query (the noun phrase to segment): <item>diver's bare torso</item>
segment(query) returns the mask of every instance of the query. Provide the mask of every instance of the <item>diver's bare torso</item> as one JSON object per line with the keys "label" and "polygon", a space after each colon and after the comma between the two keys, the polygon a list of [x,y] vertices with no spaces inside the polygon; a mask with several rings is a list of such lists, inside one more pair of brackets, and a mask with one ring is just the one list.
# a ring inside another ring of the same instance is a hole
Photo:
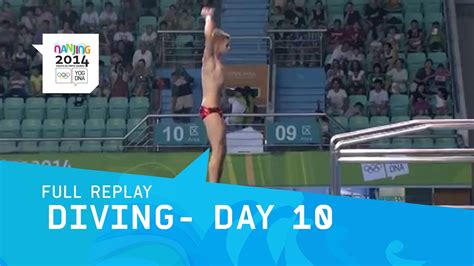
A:
{"label": "diver's bare torso", "polygon": [[220,60],[214,56],[212,56],[207,58],[203,58],[202,75],[202,83],[203,97],[202,106],[211,107],[219,107],[220,105],[221,92],[223,87],[224,81],[224,74],[223,76],[224,67]]}

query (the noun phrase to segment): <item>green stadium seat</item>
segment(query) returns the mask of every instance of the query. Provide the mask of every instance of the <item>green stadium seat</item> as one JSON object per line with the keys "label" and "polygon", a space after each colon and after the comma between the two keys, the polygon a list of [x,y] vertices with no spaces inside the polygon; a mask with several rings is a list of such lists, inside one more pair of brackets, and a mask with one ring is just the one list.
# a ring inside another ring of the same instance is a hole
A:
{"label": "green stadium seat", "polygon": [[19,120],[23,119],[24,112],[24,108],[25,104],[23,99],[21,98],[6,98],[4,101],[3,106],[4,110],[3,115],[4,119],[17,119]]}
{"label": "green stadium seat", "polygon": [[349,125],[350,131],[354,131],[364,129],[369,128],[369,122],[368,117],[362,116],[354,116],[349,119]]}
{"label": "green stadium seat", "polygon": [[427,149],[434,148],[433,138],[415,138],[413,141],[413,146],[414,148]]}
{"label": "green stadium seat", "polygon": [[434,64],[434,66],[432,67],[436,68],[438,64],[443,64],[446,66],[447,66],[448,60],[447,54],[443,52],[438,52],[434,53],[430,53],[428,54],[428,58],[432,60]]}
{"label": "green stadium seat", "polygon": [[67,138],[80,138],[84,137],[84,131],[85,127],[84,124],[84,120],[80,119],[66,119],[64,125],[64,137]]}
{"label": "green stadium seat", "polygon": [[330,120],[329,124],[330,132],[333,135],[344,133],[348,131],[349,129],[349,123],[347,118],[342,116],[340,117],[333,117],[333,120]]}
{"label": "green stadium seat", "polygon": [[[438,135],[452,135],[456,134],[456,133],[455,129],[435,129],[437,130],[433,130],[433,134]],[[437,116],[433,119],[452,119],[452,117],[448,116]]]}
{"label": "green stadium seat", "polygon": [[409,53],[407,56],[407,61],[408,67],[410,71],[415,71],[424,66],[426,59],[427,59],[425,54],[423,53]]}
{"label": "green stadium seat", "polygon": [[89,118],[94,119],[106,119],[107,115],[108,105],[107,98],[103,97],[90,97],[88,103],[88,110]]}
{"label": "green stadium seat", "polygon": [[43,121],[42,136],[44,138],[61,138],[63,134],[63,120],[57,119],[47,119]]}
{"label": "green stadium seat", "polygon": [[148,98],[144,97],[134,97],[130,99],[130,118],[143,118],[148,115],[148,113],[150,105]]}
{"label": "green stadium seat", "polygon": [[442,0],[423,0],[423,8],[425,15],[429,13],[433,13],[440,12],[441,10]]}
{"label": "green stadium seat", "polygon": [[114,97],[110,99],[109,104],[109,117],[112,118],[117,118],[126,119],[128,114],[128,98],[122,97]]}
{"label": "green stadium seat", "polygon": [[42,125],[42,121],[38,119],[24,119],[21,124],[21,137],[24,138],[39,138],[41,137]]}
{"label": "green stadium seat", "polygon": [[3,154],[14,153],[18,152],[18,148],[16,144],[16,142],[10,142],[12,141],[4,142],[0,141],[0,154]]}
{"label": "green stadium seat", "polygon": [[[146,123],[144,124],[143,124],[127,138],[127,141],[130,143],[136,143],[141,141],[145,136],[145,134],[147,127]],[[140,123],[142,119],[129,119],[127,122],[127,133],[132,131],[134,127]]]}
{"label": "green stadium seat", "polygon": [[89,119],[86,121],[85,130],[85,137],[90,138],[99,138],[104,137],[105,131],[105,120],[103,119]]}
{"label": "green stadium seat", "polygon": [[386,149],[390,147],[391,145],[391,144],[389,139],[382,139],[380,140],[375,141],[371,143],[370,144],[370,148],[375,149]]}
{"label": "green stadium seat", "polygon": [[44,119],[46,103],[44,98],[35,97],[31,97],[26,100],[25,109],[25,118],[30,119],[37,119],[41,120]]}
{"label": "green stadium seat", "polygon": [[412,141],[412,139],[408,138],[394,138],[392,139],[391,148],[398,149],[411,148],[413,144]]}
{"label": "green stadium seat", "polygon": [[404,8],[406,13],[416,13],[421,12],[421,11],[423,0],[405,0],[404,2],[403,0]]}
{"label": "green stadium seat", "polygon": [[170,5],[175,4],[176,4],[176,0],[164,0],[160,1],[160,6],[161,10],[166,10],[168,9]]}
{"label": "green stadium seat", "polygon": [[35,153],[39,152],[39,150],[38,143],[35,141],[23,141],[18,143],[18,148],[21,153]]}
{"label": "green stadium seat", "polygon": [[102,146],[100,141],[83,141],[81,145],[81,151],[84,152],[102,152]]}
{"label": "green stadium seat", "polygon": [[458,148],[458,146],[456,142],[456,139],[452,138],[438,138],[436,139],[435,140],[435,144],[436,148],[442,149],[457,148]]}
{"label": "green stadium seat", "polygon": [[63,120],[65,118],[66,102],[65,98],[61,97],[51,97],[53,98],[49,98],[47,102],[46,109],[47,118],[52,119],[59,119]]}
{"label": "green stadium seat", "polygon": [[68,99],[67,108],[67,117],[70,119],[83,119],[83,121],[86,117],[87,106],[87,102],[85,102],[81,104],[76,104],[76,99],[75,97],[71,97]]}
{"label": "green stadium seat", "polygon": [[141,16],[139,19],[138,28],[139,26],[139,33],[140,35],[145,32],[146,28],[146,26],[151,25],[154,27],[156,27],[157,23],[157,20],[155,16]]}
{"label": "green stadium seat", "polygon": [[410,107],[409,98],[407,95],[391,95],[389,103],[391,116],[407,116],[409,112]]}
{"label": "green stadium seat", "polygon": [[364,110],[366,110],[368,105],[368,101],[367,96],[363,95],[351,95],[353,96],[349,96],[349,106],[352,107],[357,103],[361,103],[364,107]]}
{"label": "green stadium seat", "polygon": [[8,119],[4,120],[0,120],[0,138],[18,138],[20,135],[20,131],[21,129],[20,124],[20,120],[14,119]]}
{"label": "green stadium seat", "polygon": [[390,124],[390,122],[389,117],[383,116],[374,116],[370,118],[370,122],[369,126],[371,127],[375,127],[382,126]]}
{"label": "green stadium seat", "polygon": [[103,151],[106,152],[122,152],[124,149],[122,141],[105,141],[103,145]]}
{"label": "green stadium seat", "polygon": [[123,119],[108,119],[106,125],[106,136],[109,137],[124,137],[126,133],[126,121]]}
{"label": "green stadium seat", "polygon": [[393,124],[403,122],[409,121],[410,119],[410,117],[406,116],[393,116],[391,119],[391,123]]}
{"label": "green stadium seat", "polygon": [[40,154],[41,153],[55,153],[59,152],[59,142],[57,141],[40,141],[38,146]]}
{"label": "green stadium seat", "polygon": [[60,145],[60,152],[63,153],[76,152],[80,152],[81,150],[81,146],[79,141],[62,141]]}
{"label": "green stadium seat", "polygon": [[443,24],[444,26],[444,18],[442,14],[443,13],[429,13],[425,14],[425,20],[424,18],[425,24],[425,29],[428,33],[430,31],[434,22],[438,22],[442,28]]}

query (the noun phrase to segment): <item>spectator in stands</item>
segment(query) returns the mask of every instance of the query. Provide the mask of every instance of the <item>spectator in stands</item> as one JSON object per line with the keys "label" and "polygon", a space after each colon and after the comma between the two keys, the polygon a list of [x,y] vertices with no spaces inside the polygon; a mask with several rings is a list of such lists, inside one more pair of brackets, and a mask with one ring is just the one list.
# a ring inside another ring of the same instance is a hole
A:
{"label": "spectator in stands", "polygon": [[93,2],[88,1],[86,4],[85,12],[82,13],[80,21],[80,25],[82,29],[86,32],[93,32],[97,30],[99,26],[99,16],[96,10],[95,11],[95,6]]}
{"label": "spectator in stands", "polygon": [[31,61],[31,57],[24,51],[24,47],[22,44],[18,44],[16,52],[13,54],[12,58],[13,68],[14,68],[18,71],[23,74],[26,74],[29,70]]}
{"label": "spectator in stands", "polygon": [[386,16],[386,12],[385,11],[381,6],[379,0],[370,0],[368,4],[365,7],[365,12],[364,17],[368,25],[369,29],[370,29],[376,32],[378,28],[382,27],[385,21]]}
{"label": "spectator in stands", "polygon": [[0,22],[4,21],[8,21],[11,25],[15,25],[17,21],[16,14],[12,9],[10,3],[6,1],[3,1],[3,3],[2,7],[0,11]]}
{"label": "spectator in stands", "polygon": [[427,59],[423,68],[419,69],[416,74],[414,82],[416,85],[412,87],[412,92],[414,87],[415,89],[421,84],[428,86],[430,82],[434,79],[435,75],[435,71],[432,66],[433,66],[433,62],[431,59]]}
{"label": "spectator in stands", "polygon": [[336,116],[339,116],[344,114],[346,109],[347,109],[347,95],[346,91],[342,88],[342,81],[339,79],[333,79],[331,88],[328,92],[327,97],[327,110],[326,110],[328,114]]}
{"label": "spectator in stands", "polygon": [[[172,86],[172,101],[171,106],[173,114],[190,114],[192,110],[194,102],[192,92],[192,86],[193,78],[187,73],[185,69],[180,66],[177,66],[175,71],[171,74]],[[179,122],[186,123],[190,123],[190,118],[174,118],[174,121]]]}
{"label": "spectator in stands", "polygon": [[177,0],[176,3],[177,6],[179,10],[191,10],[194,6],[194,0]]}
{"label": "spectator in stands", "polygon": [[346,111],[345,116],[348,118],[350,118],[354,116],[359,116],[364,115],[364,107],[362,103],[358,102],[356,103]]}
{"label": "spectator in stands", "polygon": [[[228,103],[230,104],[231,108],[231,113],[234,114],[242,114],[246,113],[247,109],[247,102],[245,97],[244,96],[244,89],[238,87],[230,91],[228,91],[229,96],[228,99]],[[235,129],[240,128],[240,126],[244,123],[245,119],[244,117],[239,116],[237,117],[227,117],[225,120],[226,124],[231,125],[241,124],[235,127]]]}
{"label": "spectator in stands", "polygon": [[8,51],[7,47],[3,45],[1,45],[0,48],[0,76],[7,76],[12,66],[12,60],[11,55]]}
{"label": "spectator in stands", "polygon": [[133,47],[133,46],[123,41],[118,41],[116,47],[113,51],[113,56],[115,56],[118,60],[116,61],[121,61],[125,64],[132,64],[133,54],[134,54]]}
{"label": "spectator in stands", "polygon": [[64,25],[65,21],[66,22],[70,25],[72,29],[76,29],[78,25],[79,20],[79,16],[77,12],[76,11],[72,9],[72,5],[70,1],[66,1],[64,4],[63,10],[59,15],[59,17],[60,25]]}
{"label": "spectator in stands", "polygon": [[328,38],[328,52],[332,53],[335,48],[342,43],[345,37],[345,32],[344,28],[342,28],[340,19],[335,19],[333,25],[327,32]]}
{"label": "spectator in stands", "polygon": [[351,26],[346,27],[346,31],[345,34],[347,38],[350,42],[353,47],[357,47],[359,49],[364,49],[365,45],[366,38],[366,34],[363,30],[359,22],[356,22]]}
{"label": "spectator in stands", "polygon": [[70,34],[74,33],[74,32],[71,27],[69,23],[68,22],[64,22],[62,28],[61,27],[58,31],[58,33],[65,33]]}
{"label": "spectator in stands", "polygon": [[429,100],[429,96],[426,92],[426,89],[425,84],[419,84],[416,90],[412,95],[411,97],[412,105],[412,114],[415,116],[424,116],[429,114],[430,107]]}
{"label": "spectator in stands", "polygon": [[[132,0],[123,0],[122,5],[122,7],[119,13],[119,20],[124,22],[125,24],[131,28],[135,28],[136,22],[138,21],[140,14],[138,13],[140,13],[137,9],[137,8],[132,2]],[[151,12],[154,17],[158,13],[153,13],[154,11],[150,9],[146,12]],[[155,10],[156,8],[156,1],[155,3]]]}
{"label": "spectator in stands", "polygon": [[100,24],[104,26],[107,26],[109,30],[113,30],[115,27],[118,20],[118,17],[111,2],[107,2],[106,1],[104,10],[101,13],[99,17]]}
{"label": "spectator in stands", "polygon": [[345,6],[344,13],[343,12],[344,20],[344,24],[347,26],[352,26],[356,23],[358,23],[360,22],[362,17],[358,11],[354,9],[354,4],[351,2],[347,2]]}
{"label": "spectator in stands", "polygon": [[376,116],[386,116],[388,112],[388,101],[389,99],[387,91],[383,88],[383,82],[380,80],[375,80],[374,84],[374,88],[370,91],[369,98],[370,111],[371,115]]}
{"label": "spectator in stands", "polygon": [[439,22],[433,22],[432,25],[431,30],[428,35],[427,38],[427,42],[429,51],[433,52],[437,52],[444,51],[444,47],[445,39],[444,35],[441,29],[440,30],[440,26]]}
{"label": "spectator in stands", "polygon": [[312,27],[315,28],[325,28],[326,26],[327,21],[326,20],[326,14],[323,5],[322,1],[318,0],[312,10],[312,18],[315,22],[315,26]]}
{"label": "spectator in stands", "polygon": [[447,85],[448,80],[450,79],[450,75],[451,75],[449,71],[444,65],[445,64],[439,64],[435,72],[434,81],[435,81],[435,85],[439,87],[446,87]]}
{"label": "spectator in stands", "polygon": [[140,1],[136,1],[141,8],[142,10],[142,15],[149,16],[156,16],[160,13],[159,12],[160,1],[156,0],[138,0]]}
{"label": "spectator in stands", "polygon": [[112,42],[110,39],[110,36],[109,31],[107,26],[103,26],[102,25],[101,30],[99,33],[99,47],[100,55],[110,55],[111,49],[110,51]]}
{"label": "spectator in stands", "polygon": [[401,11],[403,6],[400,0],[387,0],[385,4],[385,9],[390,12],[397,12]]}
{"label": "spectator in stands", "polygon": [[345,61],[350,59],[352,55],[352,47],[351,47],[349,42],[348,41],[344,41],[343,44],[340,45],[336,47],[333,52],[331,58],[330,62],[331,64],[334,60],[338,60],[341,62]]}
{"label": "spectator in stands", "polygon": [[111,69],[110,78],[111,85],[111,89],[110,96],[113,97],[128,97],[129,95],[129,84],[130,75],[122,63],[117,63],[114,68]]}
{"label": "spectator in stands", "polygon": [[17,39],[18,43],[19,43],[23,44],[24,47],[26,52],[32,54],[30,53],[33,49],[32,46],[33,40],[33,36],[29,30],[25,27],[24,26],[20,26]]}
{"label": "spectator in stands", "polygon": [[392,45],[393,49],[400,50],[400,42],[403,37],[398,31],[398,28],[394,26],[390,26],[392,27],[389,27],[387,35],[384,42],[389,43]]}
{"label": "spectator in stands", "polygon": [[392,47],[393,46],[389,43],[384,43],[383,46],[383,56],[384,66],[384,70],[387,70],[393,67],[398,58],[398,51]]}
{"label": "spectator in stands", "polygon": [[43,34],[52,32],[51,31],[50,22],[47,20],[45,20],[41,22],[41,26],[37,29],[35,34],[33,38],[33,43],[36,44],[42,44],[42,42]]}
{"label": "spectator in stands", "polygon": [[404,61],[402,59],[398,59],[395,64],[395,66],[390,69],[387,73],[387,77],[389,78],[390,82],[390,92],[393,94],[397,94],[406,92],[406,85],[408,81],[408,72],[406,68],[404,67],[405,65]]}
{"label": "spectator in stands", "polygon": [[32,10],[28,10],[25,15],[21,17],[20,24],[27,28],[30,31],[34,31],[36,27],[38,21],[34,14]]}
{"label": "spectator in stands", "polygon": [[327,71],[326,76],[327,74],[327,82],[328,84],[332,84],[333,82],[333,80],[338,79],[342,80],[345,78],[345,74],[343,69],[341,67],[339,60],[334,60],[331,65],[331,68]]}
{"label": "spectator in stands", "polygon": [[51,28],[48,30],[52,31],[55,26],[56,19],[55,18],[51,12],[52,11],[46,10],[48,9],[43,10],[39,7],[36,7],[35,11],[36,21],[48,21]]}
{"label": "spectator in stands", "polygon": [[141,42],[145,44],[153,50],[155,47],[157,40],[158,35],[157,34],[155,30],[153,25],[147,25],[144,33],[141,35],[140,40]]}
{"label": "spectator in stands", "polygon": [[146,67],[149,68],[151,67],[153,60],[153,56],[151,52],[147,47],[146,43],[142,42],[139,45],[139,49],[136,50],[133,56],[132,64],[135,68],[140,60],[144,60],[145,64]]}
{"label": "spectator in stands", "polygon": [[285,20],[285,16],[283,15],[282,10],[280,6],[274,6],[272,10],[272,13],[270,17],[270,27],[274,28],[278,28],[278,22]]}
{"label": "spectator in stands", "polygon": [[439,116],[444,116],[449,114],[448,99],[448,94],[445,88],[438,88],[437,94],[435,96],[435,114]]}
{"label": "spectator in stands", "polygon": [[354,46],[353,48],[351,58],[350,56],[349,61],[357,61],[362,65],[363,65],[365,60],[364,55],[365,54],[362,54],[359,47],[358,46]]}
{"label": "spectator in stands", "polygon": [[194,27],[195,20],[193,16],[191,16],[188,10],[183,10],[181,15],[178,21],[179,30],[192,30]]}
{"label": "spectator in stands", "polygon": [[153,79],[153,74],[147,66],[146,68],[146,63],[144,59],[140,59],[134,68],[131,74],[132,76],[133,92],[133,96],[143,97],[144,96],[149,96],[150,90],[150,86]]}
{"label": "spectator in stands", "polygon": [[104,62],[101,59],[99,62],[99,84],[98,86],[92,94],[98,97],[109,97],[111,93],[110,82],[110,76]]}
{"label": "spectator in stands", "polygon": [[172,5],[169,6],[168,10],[165,14],[163,18],[163,20],[167,22],[168,28],[170,30],[177,30],[179,25],[178,24],[178,18],[177,13],[176,6],[172,4]]}
{"label": "spectator in stands", "polygon": [[8,89],[4,95],[4,97],[11,97],[18,96],[16,97],[28,98],[27,87],[28,82],[26,77],[22,75],[19,71],[13,70],[12,72],[11,70],[10,78],[8,82]]}
{"label": "spectator in stands", "polygon": [[411,52],[421,52],[423,49],[423,32],[420,28],[419,26],[419,22],[417,20],[413,20],[410,24],[410,28],[407,32],[407,36],[408,40],[407,39],[408,51]]}
{"label": "spectator in stands", "polygon": [[114,34],[113,41],[116,42],[122,41],[127,43],[128,44],[133,44],[133,43],[135,39],[133,35],[127,28],[124,22],[120,22],[118,25],[118,31]]}
{"label": "spectator in stands", "polygon": [[366,95],[365,84],[365,72],[362,68],[360,62],[355,60],[351,62],[351,67],[349,73],[348,71],[349,83],[350,89],[349,90],[351,95]]}
{"label": "spectator in stands", "polygon": [[42,96],[42,80],[43,82],[42,75],[38,68],[32,68],[31,73],[30,80],[30,84],[31,96],[35,97],[39,97]]}

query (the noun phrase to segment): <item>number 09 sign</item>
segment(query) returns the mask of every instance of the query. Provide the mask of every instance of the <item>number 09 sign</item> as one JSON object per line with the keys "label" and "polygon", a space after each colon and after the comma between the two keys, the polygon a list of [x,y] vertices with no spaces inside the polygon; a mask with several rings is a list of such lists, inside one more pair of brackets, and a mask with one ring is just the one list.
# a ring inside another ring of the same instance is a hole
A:
{"label": "number 09 sign", "polygon": [[321,128],[319,124],[315,121],[299,122],[296,121],[292,122],[287,122],[267,123],[266,128],[267,143],[270,144],[321,144]]}

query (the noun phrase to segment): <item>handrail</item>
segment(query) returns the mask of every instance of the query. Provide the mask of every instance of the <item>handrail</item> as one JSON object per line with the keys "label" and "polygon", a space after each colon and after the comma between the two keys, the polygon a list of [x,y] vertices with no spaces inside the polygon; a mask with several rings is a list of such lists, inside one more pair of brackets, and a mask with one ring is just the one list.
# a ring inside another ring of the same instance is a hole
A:
{"label": "handrail", "polygon": [[283,33],[287,32],[292,33],[310,33],[315,32],[324,33],[328,31],[327,29],[267,29],[267,32],[270,33]]}

